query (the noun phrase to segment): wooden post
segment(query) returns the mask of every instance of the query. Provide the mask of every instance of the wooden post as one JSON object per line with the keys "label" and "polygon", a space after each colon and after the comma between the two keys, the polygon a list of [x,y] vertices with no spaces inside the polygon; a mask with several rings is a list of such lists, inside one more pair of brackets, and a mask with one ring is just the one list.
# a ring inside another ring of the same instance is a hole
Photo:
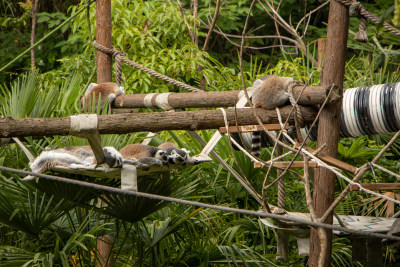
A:
{"label": "wooden post", "polygon": [[[111,0],[96,0],[96,41],[100,44],[108,48],[112,48],[112,39],[111,34],[112,30],[111,21]],[[98,50],[97,53],[97,83],[110,82],[112,81],[112,56],[108,54],[102,52]]]}
{"label": "wooden post", "polygon": [[[96,0],[96,41],[100,44],[111,49],[112,45],[112,39],[111,34],[112,30],[111,17],[111,0]],[[112,81],[112,56],[108,54],[102,52],[98,50],[97,53],[97,83],[110,82]],[[113,259],[112,248],[110,239],[106,236],[102,236],[97,239],[98,259],[99,259],[96,263],[97,267],[103,266],[104,267],[113,266]]]}
{"label": "wooden post", "polygon": [[318,68],[321,68],[323,60],[323,56],[325,51],[326,43],[326,39],[324,38],[320,38],[317,43],[318,45]]}
{"label": "wooden post", "polygon": [[[348,8],[333,0],[330,3],[330,8],[328,22],[326,47],[323,62],[321,77],[321,85],[328,85],[334,83],[343,89],[343,83],[349,21]],[[319,120],[317,148],[326,143],[326,154],[336,158],[339,137],[341,101],[337,103],[328,104],[322,112]],[[336,176],[331,172],[323,168],[317,168],[315,174],[313,196],[313,201],[317,216],[321,217],[334,200],[334,189]],[[317,266],[321,248],[317,231],[313,227],[311,230],[311,246],[310,251],[309,266]],[[323,264],[326,266],[331,266],[332,230],[327,231],[327,243],[326,260]],[[332,224],[333,218],[332,213],[328,218],[326,222]]]}

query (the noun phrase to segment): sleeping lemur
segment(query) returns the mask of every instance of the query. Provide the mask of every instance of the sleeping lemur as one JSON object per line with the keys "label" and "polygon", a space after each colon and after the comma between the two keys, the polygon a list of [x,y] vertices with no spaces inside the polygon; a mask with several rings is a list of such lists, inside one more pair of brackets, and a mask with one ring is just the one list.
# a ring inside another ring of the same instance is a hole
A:
{"label": "sleeping lemur", "polygon": [[[289,99],[289,95],[287,91],[288,86],[294,80],[289,77],[281,77],[274,75],[267,75],[261,78],[261,84],[255,88],[251,100],[253,104],[256,108],[273,109],[280,106],[284,105]],[[254,132],[250,134],[248,133],[242,133],[242,138],[246,145],[251,151],[252,155],[259,157],[260,153],[261,145],[266,146],[271,145],[272,140],[266,133],[262,132]],[[237,142],[241,143],[239,133],[233,133],[232,136]],[[238,150],[235,146],[233,147]]]}
{"label": "sleeping lemur", "polygon": [[189,155],[190,151],[189,151],[184,148],[180,149],[174,144],[170,142],[165,142],[157,147],[165,151],[168,157],[168,162],[171,164],[180,164],[184,166],[188,164]]}
{"label": "sleeping lemur", "polygon": [[[71,164],[75,164],[87,166],[93,164],[97,164],[97,162],[93,152],[90,146],[70,146],[54,150],[44,151],[30,164],[31,171],[40,173],[50,169],[56,166],[62,166],[67,167],[71,165]],[[104,147],[103,150],[105,158],[105,162],[109,168],[113,168],[122,167],[122,158],[119,152],[115,148],[111,147]]]}
{"label": "sleeping lemur", "polygon": [[[101,83],[100,84],[92,83],[89,85],[84,95],[81,99],[81,112],[93,111],[93,106],[95,111],[97,110],[98,100],[100,97],[100,111],[102,111],[108,100],[108,104],[111,108],[111,106],[117,96],[125,94],[124,88],[114,83],[111,82]],[[94,107],[93,105],[93,96],[95,100]]]}
{"label": "sleeping lemur", "polygon": [[130,144],[120,149],[120,153],[123,159],[123,163],[132,164],[144,169],[148,168],[153,165],[157,165],[161,167],[168,164],[168,158],[167,153],[163,150],[159,148],[147,145],[139,144]]}
{"label": "sleeping lemur", "polygon": [[[256,108],[262,108],[270,110],[283,105],[289,101],[289,95],[287,91],[288,86],[293,80],[293,78],[287,77],[281,77],[274,75],[267,75],[261,78],[262,82],[260,86],[256,88],[252,96],[252,102]],[[252,132],[251,152],[253,156],[259,157],[261,148],[261,132]]]}

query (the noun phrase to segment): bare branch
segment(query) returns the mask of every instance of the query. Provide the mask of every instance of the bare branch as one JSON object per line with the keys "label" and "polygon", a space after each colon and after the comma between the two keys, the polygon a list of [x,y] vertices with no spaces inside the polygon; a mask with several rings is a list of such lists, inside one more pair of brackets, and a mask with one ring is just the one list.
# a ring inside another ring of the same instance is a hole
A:
{"label": "bare branch", "polygon": [[214,29],[219,11],[220,5],[220,0],[217,0],[216,6],[212,22],[209,28],[209,30],[207,34],[206,39],[203,46],[202,51],[205,51],[208,45],[208,43],[210,39],[212,33]]}
{"label": "bare branch", "polygon": [[194,42],[194,37],[193,32],[192,32],[185,15],[184,12],[184,11],[181,4],[179,0],[177,0],[178,5],[181,13],[182,15],[183,20],[188,29],[189,35],[192,41]]}
{"label": "bare branch", "polygon": [[[258,50],[268,49],[282,46],[280,45],[270,45],[272,46],[261,47],[243,46],[243,47],[247,49]],[[227,37],[227,34],[226,34],[221,31],[217,33],[219,33],[233,45],[237,47],[240,47],[240,45],[234,42]],[[298,47],[296,46],[286,45],[282,45],[285,47],[289,47],[293,48],[294,47]],[[216,27],[219,29],[220,29],[217,25]],[[252,38],[247,38],[250,39],[254,39]],[[292,41],[294,41],[293,39]]]}
{"label": "bare branch", "polygon": [[[37,22],[37,18],[38,4],[39,0],[34,0],[32,4],[32,22],[31,33],[31,37],[30,42],[32,47],[35,43],[35,37]],[[31,68],[34,69],[35,69],[35,52],[33,47],[31,50]]]}
{"label": "bare branch", "polygon": [[298,34],[296,30],[291,26],[278,14],[274,8],[270,3],[268,0],[264,0],[267,5],[271,10],[271,12],[269,12],[266,8],[261,2],[260,0],[257,0],[266,13],[273,19],[282,27],[295,38],[299,46],[299,48],[313,66],[317,66],[317,62],[307,50],[305,45],[301,38]]}
{"label": "bare branch", "polygon": [[[301,25],[302,21],[306,19],[307,17],[311,17],[311,15],[323,7],[327,5],[330,1],[329,0],[319,6],[313,10],[311,11],[302,18],[301,18],[296,27],[295,30],[297,32],[300,25]],[[304,37],[305,33],[305,31],[303,34]]]}
{"label": "bare branch", "polygon": [[194,42],[197,47],[198,47],[198,37],[196,31],[197,26],[198,10],[198,0],[192,0],[194,1],[193,8],[193,13],[194,19],[193,30]]}

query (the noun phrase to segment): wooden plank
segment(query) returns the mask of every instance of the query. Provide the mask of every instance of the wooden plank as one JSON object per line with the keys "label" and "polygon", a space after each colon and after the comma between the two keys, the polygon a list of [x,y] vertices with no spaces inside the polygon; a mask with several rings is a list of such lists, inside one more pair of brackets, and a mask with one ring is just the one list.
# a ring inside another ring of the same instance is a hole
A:
{"label": "wooden plank", "polygon": [[[264,131],[260,125],[246,125],[242,126],[238,126],[240,127],[234,126],[229,126],[229,131],[230,133],[234,133],[243,132],[241,133],[250,132],[255,132]],[[272,131],[282,130],[280,124],[264,124],[264,126],[267,130]],[[225,134],[228,132],[227,131],[226,127],[221,127],[220,126],[219,131],[221,134]],[[285,130],[289,129],[289,125],[286,125]]]}
{"label": "wooden plank", "polygon": [[[225,125],[224,119],[221,110],[199,110],[195,111],[165,112],[116,114],[110,115],[98,115],[98,129],[101,134],[119,134],[145,131],[156,132],[164,130],[186,130],[217,129]],[[70,135],[70,117],[50,118],[33,118],[13,119],[8,117],[6,118],[0,118],[0,137],[42,136],[63,135]],[[237,109],[237,117],[234,109],[225,109],[229,124],[234,125],[236,120],[239,125],[243,125],[258,124],[251,109],[245,108],[241,109]],[[266,124],[271,124],[278,123],[277,116],[275,110],[256,109],[262,122]],[[312,122],[316,115],[316,111],[312,108],[302,106],[301,110],[306,122]],[[283,121],[286,119],[292,108],[291,106],[285,106],[280,109]],[[289,123],[293,123],[293,114],[289,118]]]}
{"label": "wooden plank", "polygon": [[[289,166],[290,161],[277,161],[273,163],[273,165],[274,167],[285,168],[288,166]],[[304,167],[304,161],[295,161],[291,164],[291,168],[300,168]],[[261,162],[254,162],[254,168],[265,168],[269,166],[268,164],[264,166],[263,166]],[[318,164],[317,163],[313,161],[309,161],[308,166],[312,168],[317,168],[318,166]]]}
{"label": "wooden plank", "polygon": [[[350,173],[355,174],[357,170],[357,168],[351,165],[341,161],[324,153],[325,152],[321,152],[317,154],[318,158],[322,160],[324,162],[328,164]],[[316,151],[308,147],[302,147],[311,153],[313,153]],[[300,146],[296,145],[295,147],[297,148]]]}
{"label": "wooden plank", "polygon": [[[400,188],[400,183],[360,183],[362,184],[360,185],[366,189],[374,191],[383,190],[399,190]],[[359,191],[359,187],[355,185],[350,185],[350,191]]]}

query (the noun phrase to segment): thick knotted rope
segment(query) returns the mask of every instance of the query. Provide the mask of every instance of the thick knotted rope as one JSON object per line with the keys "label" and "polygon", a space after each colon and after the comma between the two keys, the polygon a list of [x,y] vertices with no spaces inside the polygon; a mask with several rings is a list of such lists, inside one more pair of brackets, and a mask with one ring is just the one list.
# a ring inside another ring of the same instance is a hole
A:
{"label": "thick knotted rope", "polygon": [[115,64],[116,62],[115,68],[116,68],[115,72],[116,74],[115,79],[118,86],[120,86],[122,81],[122,57],[126,56],[124,52],[117,51],[113,53],[113,57],[115,58]]}
{"label": "thick knotted rope", "polygon": [[[382,22],[380,18],[376,15],[370,12],[358,2],[357,1],[341,0],[336,0],[336,1],[345,6],[349,7],[351,12],[356,12],[361,16],[372,21],[376,24],[380,24]],[[384,21],[382,25],[385,29],[389,31],[398,36],[400,36],[400,30],[396,28],[388,23]]]}
{"label": "thick knotted rope", "polygon": [[[100,44],[99,44],[95,41],[92,42],[93,46],[94,46],[99,50],[104,53],[105,53],[118,57],[118,60],[127,64],[133,67],[143,71],[155,77],[175,85],[193,92],[204,92],[201,90],[196,88],[179,81],[173,79],[155,71],[147,68],[141,65],[126,58],[123,52],[117,50],[113,47],[114,48],[108,48]],[[117,82],[118,84],[118,79]]]}
{"label": "thick knotted rope", "polygon": [[368,41],[368,36],[366,31],[367,21],[364,17],[360,18],[360,22],[358,32],[355,34],[354,39],[359,42],[367,43]]}

